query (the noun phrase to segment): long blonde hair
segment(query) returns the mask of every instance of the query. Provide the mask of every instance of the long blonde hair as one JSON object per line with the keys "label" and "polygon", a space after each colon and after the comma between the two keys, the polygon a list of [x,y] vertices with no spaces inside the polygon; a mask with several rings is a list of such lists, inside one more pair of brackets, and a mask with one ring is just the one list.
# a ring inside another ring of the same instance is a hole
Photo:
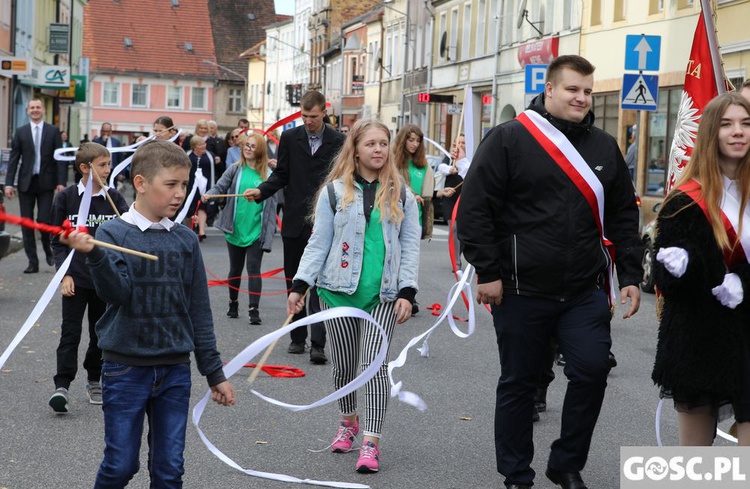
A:
{"label": "long blonde hair", "polygon": [[[671,199],[679,186],[694,179],[700,183],[700,195],[705,201],[715,239],[722,250],[731,250],[737,243],[730,243],[722,221],[720,206],[723,190],[722,174],[719,163],[720,158],[719,141],[718,136],[724,114],[730,105],[737,105],[742,107],[750,114],[750,102],[736,92],[729,92],[718,96],[709,102],[706,106],[701,117],[694,148],[689,162],[675,186],[666,199]],[[738,165],[736,178],[740,193],[740,215],[743,215],[750,192],[750,152],[748,152]],[[739,236],[742,231],[742,220],[740,220],[740,227],[737,231]]]}
{"label": "long blonde hair", "polygon": [[[240,159],[234,164],[238,165],[242,165],[255,169],[263,181],[267,179],[269,171],[266,143],[264,138],[260,134],[254,133],[246,134],[240,135],[238,144],[240,149]],[[256,145],[256,149],[252,159],[247,159],[244,154],[244,144],[251,139],[255,140]]]}
{"label": "long blonde hair", "polygon": [[[323,191],[328,183],[341,179],[344,184],[344,194],[341,199],[341,206],[344,210],[354,201],[355,173],[357,169],[356,152],[358,143],[369,129],[374,128],[382,130],[390,142],[390,133],[388,127],[373,118],[356,121],[344,143],[341,150],[333,162],[331,171],[319,192]],[[389,221],[397,223],[401,221],[405,215],[399,203],[403,183],[389,150],[385,152],[386,159],[378,175],[379,187],[376,194],[375,203],[384,218],[387,214]]]}

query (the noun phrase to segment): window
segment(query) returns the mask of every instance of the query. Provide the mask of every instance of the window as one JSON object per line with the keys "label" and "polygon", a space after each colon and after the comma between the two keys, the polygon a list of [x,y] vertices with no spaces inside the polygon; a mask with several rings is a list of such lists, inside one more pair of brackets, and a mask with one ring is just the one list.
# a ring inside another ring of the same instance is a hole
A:
{"label": "window", "polygon": [[168,86],[167,89],[167,108],[182,108],[182,91],[181,87],[177,86]]}
{"label": "window", "polygon": [[[440,14],[439,26],[438,49],[439,56],[438,60],[439,64],[448,58],[447,54],[448,50],[447,44],[447,35],[446,38],[445,46],[442,45],[443,40],[443,36],[446,32],[447,27],[446,22],[447,17],[445,13]],[[442,48],[446,49],[443,52]]]}
{"label": "window", "polygon": [[591,0],[591,26],[601,25],[602,19],[602,9],[601,0]]}
{"label": "window", "polygon": [[651,15],[663,12],[664,6],[664,0],[649,0],[649,14]]}
{"label": "window", "polygon": [[193,87],[191,90],[191,109],[196,110],[206,110],[206,89],[203,87]]}
{"label": "window", "polygon": [[236,88],[229,88],[228,109],[228,113],[241,113],[242,111],[243,90]]}
{"label": "window", "polygon": [[148,103],[148,85],[144,84],[132,84],[131,102],[131,106],[136,107],[147,107]]}
{"label": "window", "polygon": [[[480,56],[485,55],[485,41],[486,37],[485,30],[485,19],[487,18],[486,11],[486,0],[478,0],[477,14],[475,44],[475,55]],[[465,28],[467,25],[465,22]]]}
{"label": "window", "polygon": [[458,54],[457,50],[459,26],[458,21],[458,8],[454,8],[451,12],[450,23],[450,29],[449,40],[447,48],[448,58],[455,61]]}
{"label": "window", "polygon": [[103,82],[103,88],[102,105],[119,105],[119,83],[109,82]]}
{"label": "window", "polygon": [[614,5],[614,21],[621,21],[625,20],[626,16],[625,7],[626,9],[626,4],[625,0],[615,0]]}
{"label": "window", "polygon": [[678,0],[677,4],[677,8],[679,9],[692,8],[695,1],[691,0]]}
{"label": "window", "polygon": [[563,29],[566,30],[571,29],[573,22],[573,10],[574,12],[573,0],[564,0],[563,7]]}
{"label": "window", "polygon": [[682,88],[659,89],[657,111],[649,114],[647,150],[645,163],[647,167],[645,194],[663,196],[664,192],[669,161],[669,155],[682,94]]}
{"label": "window", "polygon": [[495,53],[497,49],[498,32],[500,28],[498,6],[500,0],[490,0],[489,9],[489,14],[487,18],[486,24],[489,30],[489,45],[487,49],[490,53]]}
{"label": "window", "polygon": [[618,93],[604,94],[593,96],[593,109],[595,117],[595,125],[616,138],[618,133],[618,122],[620,99]]}
{"label": "window", "polygon": [[461,59],[464,60],[469,59],[471,54],[470,49],[470,43],[472,27],[471,18],[471,3],[464,4],[463,22],[461,28],[462,32],[461,51]]}

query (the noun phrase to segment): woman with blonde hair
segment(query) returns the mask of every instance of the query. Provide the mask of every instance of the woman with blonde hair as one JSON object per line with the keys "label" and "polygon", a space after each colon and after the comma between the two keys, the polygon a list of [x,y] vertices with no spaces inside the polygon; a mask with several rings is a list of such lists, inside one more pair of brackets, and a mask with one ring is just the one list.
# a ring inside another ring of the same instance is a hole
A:
{"label": "woman with blonde hair", "polygon": [[[225,233],[230,263],[228,275],[229,293],[230,302],[227,317],[238,318],[238,296],[243,268],[247,268],[249,296],[248,316],[250,324],[257,325],[262,323],[259,313],[259,301],[262,288],[261,269],[263,253],[271,251],[276,223],[276,202],[274,196],[260,203],[229,196],[214,226]],[[258,133],[240,136],[237,144],[241,151],[240,159],[226,169],[217,184],[203,195],[202,202],[207,202],[210,195],[220,194],[244,194],[267,179],[269,172],[265,141]]]}
{"label": "woman with blonde hair", "polygon": [[713,443],[716,423],[734,411],[740,445],[750,446],[750,329],[748,325],[748,301],[744,301],[744,292],[750,285],[750,271],[747,258],[750,253],[750,214],[747,206],[750,189],[750,104],[737,93],[726,93],[715,98],[705,107],[691,158],[675,187],[666,198],[657,218],[654,270],[655,281],[664,301],[660,319],[656,357],[652,378],[661,388],[663,397],[671,397],[678,412],[680,446],[707,446]]}
{"label": "woman with blonde hair", "polygon": [[[313,232],[306,247],[287,302],[287,313],[297,314],[305,304],[302,298],[305,291],[316,284],[322,309],[343,306],[355,307],[368,312],[383,326],[390,341],[397,323],[401,324],[410,318],[417,285],[420,234],[415,200],[411,192],[405,190],[397,168],[390,155],[390,131],[381,122],[363,119],[355,124],[318,195],[315,209]],[[377,328],[367,320],[340,318],[324,322],[329,342],[334,388],[339,389],[353,380],[360,369],[366,369],[374,360],[381,343]],[[379,442],[389,394],[386,357],[376,376],[365,385],[363,418],[364,438],[355,470],[364,473],[379,471]],[[349,452],[359,429],[357,394],[353,391],[338,402],[342,418],[331,448],[334,453]]]}

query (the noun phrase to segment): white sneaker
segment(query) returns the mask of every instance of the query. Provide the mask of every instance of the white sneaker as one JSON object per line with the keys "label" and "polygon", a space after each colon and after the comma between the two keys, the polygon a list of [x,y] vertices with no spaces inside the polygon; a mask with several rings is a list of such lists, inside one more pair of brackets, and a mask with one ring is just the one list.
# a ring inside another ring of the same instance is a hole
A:
{"label": "white sneaker", "polygon": [[99,405],[103,405],[102,394],[102,388],[99,382],[94,382],[86,383],[86,392],[89,399],[89,404]]}

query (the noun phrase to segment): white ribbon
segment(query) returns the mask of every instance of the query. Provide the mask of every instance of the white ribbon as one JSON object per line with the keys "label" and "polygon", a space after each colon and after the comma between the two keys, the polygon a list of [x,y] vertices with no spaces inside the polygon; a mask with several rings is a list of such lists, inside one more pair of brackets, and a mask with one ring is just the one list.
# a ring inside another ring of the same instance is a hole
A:
{"label": "white ribbon", "polygon": [[[750,209],[746,208],[744,213],[740,218],[740,204],[735,197],[724,189],[720,206],[722,210],[738,236],[739,243],[746,257],[750,251],[750,214]],[[739,234],[740,224],[740,219],[742,222],[742,235]]]}
{"label": "white ribbon", "polygon": [[[68,269],[76,251],[72,249],[58,271],[55,274],[30,314],[10,344],[0,356],[0,369],[3,367],[7,360],[23,339],[29,332],[46,308],[54,296],[61,281]],[[76,226],[86,225],[87,218],[89,214],[92,191],[92,179],[89,178],[85,187],[76,220]]]}
{"label": "white ribbon", "polygon": [[206,187],[208,182],[206,178],[203,176],[201,168],[197,165],[194,178],[194,183],[190,193],[184,202],[183,207],[178,215],[174,220],[175,223],[181,223],[186,217],[196,193],[200,191],[200,196],[206,192]]}
{"label": "white ribbon", "polygon": [[[157,138],[154,134],[145,139],[130,145],[112,148],[108,147],[110,154],[134,152],[137,148],[146,143]],[[65,148],[59,148],[54,151],[54,158],[59,161],[75,161],[76,157],[75,154],[79,148],[77,147],[69,147]],[[130,155],[130,156],[117,165],[110,174],[109,186],[115,188],[115,179],[130,163],[134,155]],[[179,137],[181,130],[177,130],[179,131],[168,141],[173,142]],[[65,153],[73,153],[73,156],[65,156]]]}
{"label": "white ribbon", "polygon": [[[422,411],[426,410],[426,403],[415,393],[402,390],[403,382],[395,383],[393,379],[393,370],[403,366],[406,361],[408,350],[424,338],[423,346],[418,349],[423,357],[429,356],[429,349],[428,340],[432,333],[443,321],[447,317],[452,330],[459,338],[466,338],[472,335],[475,329],[475,315],[470,282],[474,274],[474,267],[469,264],[464,272],[459,271],[460,279],[451,289],[448,295],[448,302],[442,313],[434,325],[422,334],[411,339],[396,359],[389,362],[387,369],[391,390],[391,397],[397,397],[400,401],[415,407]],[[468,326],[468,333],[462,333],[453,319],[452,309],[464,290],[469,297]]]}
{"label": "white ribbon", "polygon": [[[336,307],[301,319],[262,337],[251,344],[224,366],[224,374],[228,380],[247,363],[262,352],[275,341],[297,327],[341,317],[361,318],[370,322],[378,328],[382,339],[380,349],[371,364],[350,383],[316,402],[306,405],[289,404],[263,395],[254,389],[250,392],[266,401],[293,411],[301,411],[311,409],[334,401],[356,390],[368,382],[379,370],[385,359],[388,348],[388,339],[384,329],[371,315],[359,309],[350,307]],[[213,445],[200,428],[199,424],[211,394],[210,388],[193,409],[193,422],[200,437],[210,452],[229,466],[254,477],[293,483],[351,489],[368,489],[369,486],[361,484],[296,478],[288,475],[257,471],[243,468]]]}
{"label": "white ribbon", "polygon": [[451,154],[442,146],[433,140],[427,137],[422,138],[427,142],[432,144],[441,152],[446,156],[451,159]]}

